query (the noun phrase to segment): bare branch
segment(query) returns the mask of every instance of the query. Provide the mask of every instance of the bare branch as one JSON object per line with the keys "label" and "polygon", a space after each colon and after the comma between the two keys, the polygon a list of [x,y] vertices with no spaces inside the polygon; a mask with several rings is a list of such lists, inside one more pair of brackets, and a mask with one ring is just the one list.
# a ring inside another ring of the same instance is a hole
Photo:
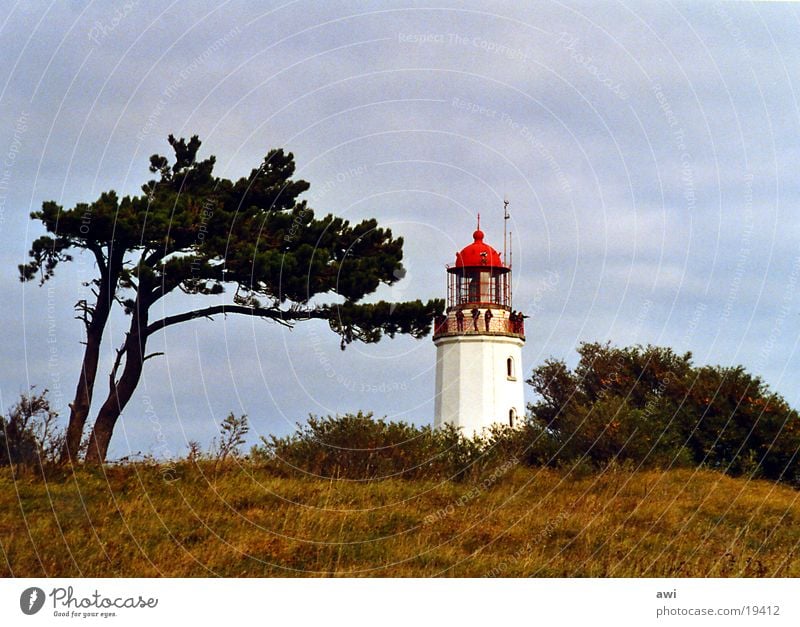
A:
{"label": "bare branch", "polygon": [[109,377],[109,381],[110,389],[113,390],[116,386],[116,376],[121,363],[122,358],[126,351],[126,344],[127,343],[123,342],[122,347],[118,349],[117,348],[115,360],[111,371]]}
{"label": "bare branch", "polygon": [[276,307],[252,307],[241,305],[228,305],[222,304],[169,316],[150,324],[146,329],[143,335],[147,337],[157,331],[172,325],[199,318],[208,318],[220,314],[237,314],[261,317],[267,319],[273,320],[285,326],[292,327],[292,321],[312,319],[328,319],[331,311],[326,307],[319,307],[312,309],[298,309],[282,310]]}
{"label": "bare branch", "polygon": [[102,276],[105,276],[107,272],[107,260],[99,243],[91,241],[87,241],[84,246],[93,253],[95,257]]}
{"label": "bare branch", "polygon": [[74,306],[74,309],[79,313],[75,317],[75,319],[82,321],[87,330],[90,325],[95,312],[95,307],[88,304],[87,300],[83,299],[77,302]]}

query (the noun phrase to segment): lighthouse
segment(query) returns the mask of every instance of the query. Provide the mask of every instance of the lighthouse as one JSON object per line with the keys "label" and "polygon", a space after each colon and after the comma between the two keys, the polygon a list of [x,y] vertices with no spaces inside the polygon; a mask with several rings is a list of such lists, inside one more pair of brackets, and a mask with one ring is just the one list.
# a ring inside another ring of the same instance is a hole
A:
{"label": "lighthouse", "polygon": [[447,268],[447,306],[445,314],[435,319],[433,340],[436,347],[435,402],[435,428],[449,423],[459,428],[470,438],[494,424],[517,425],[524,414],[523,379],[521,375],[521,350],[525,340],[523,316],[513,311],[511,293],[511,268],[496,250],[485,242],[478,215],[478,227],[473,234],[473,242],[456,254],[455,263]]}

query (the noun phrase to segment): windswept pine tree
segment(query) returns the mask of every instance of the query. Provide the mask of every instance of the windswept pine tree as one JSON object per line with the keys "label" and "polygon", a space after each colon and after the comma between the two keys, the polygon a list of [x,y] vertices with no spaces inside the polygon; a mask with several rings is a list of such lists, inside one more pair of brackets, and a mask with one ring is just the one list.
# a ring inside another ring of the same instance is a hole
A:
{"label": "windswept pine tree", "polygon": [[[105,192],[96,200],[66,209],[50,200],[30,216],[42,223],[48,233],[33,242],[28,263],[20,266],[21,280],[40,278],[41,284],[52,278],[58,265],[71,260],[75,250],[93,254],[98,274],[92,281],[94,300],[75,304],[86,329],[84,356],[69,420],[62,459],[76,460],[93,399],[100,346],[111,310],[119,303],[130,318],[129,328],[109,376],[109,390],[96,415],[86,455],[87,462],[104,462],[115,423],[136,389],[146,360],[148,338],[170,326],[199,318],[230,314],[254,316],[288,326],[310,319],[323,319],[342,339],[342,347],[351,341],[378,342],[383,335],[406,334],[421,338],[430,332],[432,318],[443,310],[442,300],[368,303],[359,302],[382,284],[391,285],[402,275],[403,240],[370,218],[355,224],[330,214],[317,219],[314,209],[298,197],[310,187],[306,181],[293,179],[295,164],[292,153],[272,149],[249,175],[234,181],[213,175],[215,157],[197,160],[201,142],[196,135],[187,141],[169,136],[173,159],[158,155],[150,157],[150,171],[156,176],[142,186],[142,195],[120,197],[113,191]],[[205,305],[153,320],[152,307],[175,292],[217,298]]]}

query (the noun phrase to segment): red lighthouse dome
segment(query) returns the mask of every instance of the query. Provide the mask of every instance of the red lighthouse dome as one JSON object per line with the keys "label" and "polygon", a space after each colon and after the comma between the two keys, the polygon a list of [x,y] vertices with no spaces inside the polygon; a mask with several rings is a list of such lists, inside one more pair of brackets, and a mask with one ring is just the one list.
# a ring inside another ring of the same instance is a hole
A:
{"label": "red lighthouse dome", "polygon": [[502,261],[500,254],[493,248],[484,242],[484,233],[478,228],[473,234],[474,241],[456,254],[455,268],[462,268],[487,266],[497,268],[505,267]]}

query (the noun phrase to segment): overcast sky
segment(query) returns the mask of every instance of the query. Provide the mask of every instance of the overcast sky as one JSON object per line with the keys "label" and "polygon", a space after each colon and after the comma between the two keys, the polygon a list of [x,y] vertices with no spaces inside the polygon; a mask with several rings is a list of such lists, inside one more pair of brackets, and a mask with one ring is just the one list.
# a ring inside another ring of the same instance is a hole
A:
{"label": "overcast sky", "polygon": [[[79,257],[44,288],[19,282],[16,267],[42,229],[27,216],[49,199],[70,207],[109,189],[135,194],[146,177],[149,154],[168,154],[166,135],[200,135],[203,155],[216,154],[220,176],[246,175],[273,146],[294,152],[300,176],[312,184],[306,197],[315,209],[357,220],[372,216],[405,238],[406,279],[376,295],[397,300],[444,297],[445,266],[470,239],[479,211],[488,243],[502,249],[502,200],[509,198],[513,236],[514,307],[528,313],[525,372],[552,355],[573,364],[580,341],[656,344],[692,351],[698,364],[744,365],[799,407],[800,217],[800,116],[796,86],[800,64],[800,8],[791,4],[439,2],[437,9],[421,2],[255,2],[75,2],[25,3],[0,9],[0,238],[1,327],[0,400],[6,408],[30,385],[47,388],[62,413],[73,394],[82,353],[80,325],[71,307],[85,292],[79,282],[95,276],[91,258]],[[290,331],[258,319],[232,318],[184,324],[154,338],[151,347],[167,354],[147,362],[144,377],[111,444],[112,458],[134,453],[185,454],[187,439],[208,444],[228,411],[249,414],[254,435],[287,433],[308,415],[364,410],[417,423],[432,423],[435,351],[431,339],[401,338],[339,350],[339,339],[321,322],[307,322]],[[118,314],[105,340],[95,400],[105,398],[111,355],[128,322]],[[170,301],[169,312],[192,303]]]}

